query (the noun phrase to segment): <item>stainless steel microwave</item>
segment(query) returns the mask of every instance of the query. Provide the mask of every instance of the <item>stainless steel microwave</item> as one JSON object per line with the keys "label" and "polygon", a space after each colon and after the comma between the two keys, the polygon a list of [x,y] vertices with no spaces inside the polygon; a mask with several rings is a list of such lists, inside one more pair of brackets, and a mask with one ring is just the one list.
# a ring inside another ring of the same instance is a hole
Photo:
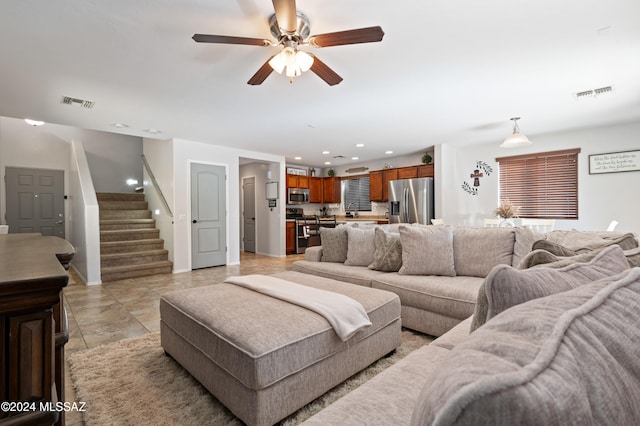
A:
{"label": "stainless steel microwave", "polygon": [[289,188],[288,191],[287,204],[300,204],[309,203],[309,189],[301,188]]}

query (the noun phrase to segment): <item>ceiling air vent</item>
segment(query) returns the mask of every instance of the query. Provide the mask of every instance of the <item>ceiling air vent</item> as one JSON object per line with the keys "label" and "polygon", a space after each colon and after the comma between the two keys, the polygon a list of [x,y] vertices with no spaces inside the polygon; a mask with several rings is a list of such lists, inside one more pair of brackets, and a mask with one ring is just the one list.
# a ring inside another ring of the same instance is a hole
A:
{"label": "ceiling air vent", "polygon": [[607,87],[597,88],[599,89],[594,89],[594,94],[595,96],[603,94],[612,92],[612,87],[610,86],[605,86]]}
{"label": "ceiling air vent", "polygon": [[336,159],[347,158],[343,155],[337,155],[332,158]]}
{"label": "ceiling air vent", "polygon": [[607,87],[603,87],[595,89],[578,92],[575,95],[577,99],[591,98],[595,98],[601,95],[605,94],[610,93],[613,91],[612,86],[605,86]]}
{"label": "ceiling air vent", "polygon": [[61,101],[63,104],[80,106],[84,108],[91,109],[95,104],[95,102],[80,99],[66,96],[64,96]]}
{"label": "ceiling air vent", "polygon": [[576,93],[576,97],[579,99],[585,97],[590,97],[594,95],[593,90],[586,90],[588,91],[584,91]]}

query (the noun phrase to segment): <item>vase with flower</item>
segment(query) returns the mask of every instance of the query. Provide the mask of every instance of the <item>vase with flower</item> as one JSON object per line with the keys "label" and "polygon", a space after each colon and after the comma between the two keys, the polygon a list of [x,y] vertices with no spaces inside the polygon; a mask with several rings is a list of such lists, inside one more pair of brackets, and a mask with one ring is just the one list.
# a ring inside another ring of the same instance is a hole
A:
{"label": "vase with flower", "polygon": [[500,201],[500,206],[495,209],[493,214],[503,219],[499,226],[502,227],[514,227],[513,219],[517,218],[520,210],[520,206],[513,205],[509,199],[504,199]]}

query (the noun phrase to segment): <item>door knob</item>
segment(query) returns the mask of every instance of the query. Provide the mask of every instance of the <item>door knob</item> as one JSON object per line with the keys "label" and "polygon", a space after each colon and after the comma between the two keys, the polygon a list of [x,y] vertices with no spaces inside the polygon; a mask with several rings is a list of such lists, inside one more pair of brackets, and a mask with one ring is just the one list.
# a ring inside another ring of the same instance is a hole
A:
{"label": "door knob", "polygon": [[195,218],[193,221],[192,219],[192,223],[195,223],[193,224],[197,223],[197,221]]}

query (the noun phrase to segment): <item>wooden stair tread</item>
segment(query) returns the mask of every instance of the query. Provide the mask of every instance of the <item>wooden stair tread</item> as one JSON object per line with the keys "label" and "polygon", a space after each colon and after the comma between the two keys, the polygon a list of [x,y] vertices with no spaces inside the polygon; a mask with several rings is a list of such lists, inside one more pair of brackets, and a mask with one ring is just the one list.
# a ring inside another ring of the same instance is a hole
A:
{"label": "wooden stair tread", "polygon": [[162,254],[168,254],[168,251],[165,249],[156,249],[154,250],[148,250],[134,251],[118,253],[113,253],[101,254],[101,259],[115,259],[123,257],[140,256],[146,256]]}
{"label": "wooden stair tread", "polygon": [[169,267],[173,267],[173,262],[166,260],[168,261],[161,261],[132,265],[117,266],[100,268],[102,269],[102,274],[105,274],[117,272],[122,272],[130,270],[150,269],[154,268]]}

